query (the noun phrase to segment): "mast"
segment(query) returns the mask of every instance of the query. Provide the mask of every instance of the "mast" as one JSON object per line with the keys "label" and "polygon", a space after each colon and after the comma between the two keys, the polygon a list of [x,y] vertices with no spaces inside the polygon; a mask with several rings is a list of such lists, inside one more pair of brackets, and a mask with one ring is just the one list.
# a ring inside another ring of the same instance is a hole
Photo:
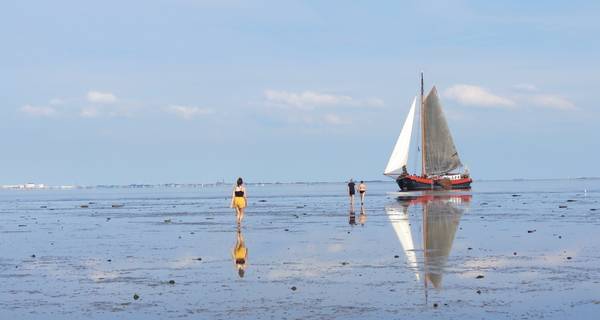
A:
{"label": "mast", "polygon": [[426,161],[425,154],[425,126],[424,105],[424,87],[423,72],[421,72],[421,108],[420,112],[421,120],[421,136],[422,142],[421,146],[422,166],[422,176],[426,176],[426,170],[425,165]]}

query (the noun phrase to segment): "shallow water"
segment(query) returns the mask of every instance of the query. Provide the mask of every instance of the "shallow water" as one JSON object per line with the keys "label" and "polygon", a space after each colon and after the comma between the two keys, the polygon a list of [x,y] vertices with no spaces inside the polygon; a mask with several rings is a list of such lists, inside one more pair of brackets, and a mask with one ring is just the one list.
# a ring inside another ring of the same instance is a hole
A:
{"label": "shallow water", "polygon": [[600,308],[600,180],[521,181],[476,182],[470,196],[426,196],[399,201],[386,193],[397,189],[393,183],[370,183],[363,215],[358,201],[352,214],[343,184],[282,185],[249,186],[249,207],[240,233],[248,252],[243,279],[238,274],[232,254],[237,238],[234,211],[228,207],[230,187],[194,189],[124,189],[0,191],[0,279],[0,318],[38,319],[89,318],[99,319],[230,318],[314,318],[318,319],[427,318],[595,318]]}

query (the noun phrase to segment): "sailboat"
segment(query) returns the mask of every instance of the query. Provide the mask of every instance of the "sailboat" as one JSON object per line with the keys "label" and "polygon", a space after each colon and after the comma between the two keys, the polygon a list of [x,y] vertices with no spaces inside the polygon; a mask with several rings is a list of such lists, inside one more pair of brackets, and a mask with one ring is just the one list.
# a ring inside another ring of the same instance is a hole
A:
{"label": "sailboat", "polygon": [[[435,288],[441,288],[443,275],[451,250],[462,214],[467,211],[472,195],[436,195],[428,194],[416,197],[400,198],[399,202],[385,206],[385,210],[403,250],[405,252],[407,265],[415,274],[416,280],[422,280],[426,289],[430,284]],[[409,211],[410,206],[422,206],[422,212],[421,227],[417,227],[419,218],[410,216]],[[422,257],[417,256],[422,252]]]}
{"label": "sailboat", "polygon": [[[424,96],[423,73],[421,73],[421,95],[420,112],[418,116],[421,132],[421,147],[417,148],[420,152],[421,158],[421,175],[409,173],[407,167],[414,123],[416,118],[415,113],[417,97],[414,98],[411,107],[383,174],[394,178],[402,191],[429,190],[470,189],[472,181],[469,174],[468,169],[464,168],[460,159],[446,121],[435,85],[425,98]],[[417,169],[415,164],[413,171]]]}

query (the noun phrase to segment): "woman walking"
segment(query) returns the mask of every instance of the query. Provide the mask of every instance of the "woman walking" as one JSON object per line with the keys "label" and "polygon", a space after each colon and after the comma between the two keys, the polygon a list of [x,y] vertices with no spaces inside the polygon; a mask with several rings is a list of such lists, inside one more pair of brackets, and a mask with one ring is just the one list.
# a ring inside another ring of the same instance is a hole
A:
{"label": "woman walking", "polygon": [[232,192],[231,207],[236,209],[236,218],[238,226],[240,225],[244,216],[244,210],[247,204],[247,195],[245,187],[241,177],[237,179],[236,187],[235,185]]}
{"label": "woman walking", "polygon": [[365,195],[367,190],[367,187],[364,181],[360,181],[358,188],[360,194],[361,200],[361,206],[365,205],[364,204]]}

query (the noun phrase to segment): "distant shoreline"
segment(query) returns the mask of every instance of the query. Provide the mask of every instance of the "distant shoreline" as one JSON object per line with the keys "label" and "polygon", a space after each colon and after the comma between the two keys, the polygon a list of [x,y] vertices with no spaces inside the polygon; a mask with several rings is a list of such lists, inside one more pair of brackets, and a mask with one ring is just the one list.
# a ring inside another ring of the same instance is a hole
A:
{"label": "distant shoreline", "polygon": [[[99,185],[64,185],[54,186],[50,185],[29,183],[25,184],[9,185],[0,185],[0,190],[62,190],[85,189],[140,189],[163,188],[211,188],[215,187],[228,186],[232,184],[220,182],[214,183],[174,183],[152,184],[145,184],[107,185],[103,184]],[[501,179],[482,179],[474,180],[475,183],[480,182],[500,182],[523,181],[543,181],[588,180],[600,180],[600,177],[578,177],[576,178],[523,178]],[[334,184],[342,184],[347,182],[345,181],[300,181],[296,182],[250,182],[246,185],[253,186],[288,185],[311,185]],[[365,180],[366,183],[392,183],[394,180]]]}

